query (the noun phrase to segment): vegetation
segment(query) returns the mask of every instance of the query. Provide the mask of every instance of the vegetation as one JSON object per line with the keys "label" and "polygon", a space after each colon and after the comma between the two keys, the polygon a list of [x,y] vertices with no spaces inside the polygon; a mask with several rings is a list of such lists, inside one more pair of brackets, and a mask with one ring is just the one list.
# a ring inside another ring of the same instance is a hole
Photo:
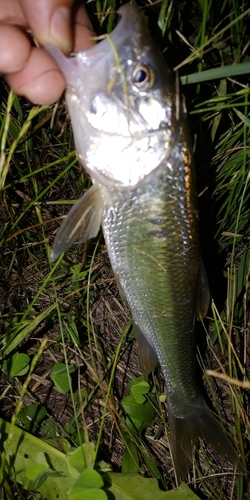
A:
{"label": "vegetation", "polygon": [[[36,107],[13,94],[1,79],[0,128],[1,132],[0,171],[1,198],[0,215],[0,316],[1,342],[0,359],[1,380],[0,497],[6,499],[96,499],[176,499],[180,498],[247,499],[250,495],[247,474],[235,471],[202,442],[186,485],[174,491],[176,484],[169,447],[164,382],[160,373],[146,383],[141,376],[129,312],[118,292],[101,235],[83,247],[74,247],[53,266],[50,261],[51,246],[58,226],[71,205],[90,185],[90,180],[79,165],[75,155],[70,123],[63,100],[54,107]],[[169,65],[180,74],[195,142],[202,250],[214,301],[204,324],[198,326],[200,376],[204,378],[208,396],[220,418],[221,423],[237,447],[245,470],[249,468],[250,432],[249,399],[249,346],[250,324],[249,312],[250,240],[250,168],[249,14],[248,2],[231,0],[163,0],[159,2],[137,2],[154,37],[166,55]],[[116,23],[119,3],[114,0],[98,0],[86,4],[98,35],[110,31]]]}

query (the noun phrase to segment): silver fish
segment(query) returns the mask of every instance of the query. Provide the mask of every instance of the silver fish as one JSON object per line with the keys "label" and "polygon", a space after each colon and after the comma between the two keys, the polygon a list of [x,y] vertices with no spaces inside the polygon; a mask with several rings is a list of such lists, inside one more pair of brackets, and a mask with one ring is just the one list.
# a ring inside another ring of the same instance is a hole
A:
{"label": "silver fish", "polygon": [[192,445],[196,443],[199,437],[203,438],[232,463],[238,463],[236,451],[209,410],[197,386],[195,371],[195,355],[196,351],[194,330],[195,318],[206,314],[209,303],[209,294],[205,272],[200,255],[193,159],[184,103],[164,59],[149,34],[136,7],[127,4],[119,9],[121,20],[113,32],[97,45],[68,59],[55,47],[48,48],[64,74],[67,84],[66,98],[72,122],[76,148],[81,163],[92,179],[93,185],[70,211],[57,234],[52,253],[53,261],[79,237],[85,240],[94,237],[102,226],[112,267],[132,313],[143,372],[146,376],[155,365],[156,357],[160,364],[166,381],[170,431],[170,441],[177,478],[184,477],[192,461]]}

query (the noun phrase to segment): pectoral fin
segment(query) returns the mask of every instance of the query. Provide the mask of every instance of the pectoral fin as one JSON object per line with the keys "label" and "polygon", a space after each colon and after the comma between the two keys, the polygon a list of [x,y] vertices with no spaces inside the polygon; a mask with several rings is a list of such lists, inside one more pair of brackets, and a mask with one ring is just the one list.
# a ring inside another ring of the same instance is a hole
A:
{"label": "pectoral fin", "polygon": [[205,317],[207,313],[210,303],[211,297],[208,282],[206,273],[204,265],[202,259],[201,261],[200,270],[197,289],[196,306],[196,318],[199,320]]}
{"label": "pectoral fin", "polygon": [[103,209],[103,201],[99,187],[92,186],[71,209],[61,225],[57,234],[52,248],[51,261],[54,262],[60,255],[62,253],[68,250],[73,243],[77,240],[84,242],[96,236],[100,228]]}
{"label": "pectoral fin", "polygon": [[154,371],[158,363],[158,360],[155,352],[152,346],[148,342],[140,329],[136,323],[134,323],[135,338],[137,340],[139,356],[141,368],[144,377],[147,381],[149,373]]}

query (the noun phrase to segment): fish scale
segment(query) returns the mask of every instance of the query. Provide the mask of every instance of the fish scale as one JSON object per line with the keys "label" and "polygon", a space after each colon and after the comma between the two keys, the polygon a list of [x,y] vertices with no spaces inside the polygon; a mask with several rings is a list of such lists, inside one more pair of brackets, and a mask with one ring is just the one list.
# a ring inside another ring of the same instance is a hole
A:
{"label": "fish scale", "polygon": [[[194,342],[193,327],[196,305],[195,301],[198,279],[200,259],[197,228],[188,221],[194,219],[187,209],[185,191],[183,193],[181,205],[179,196],[173,199],[173,192],[180,194],[179,177],[170,179],[169,167],[161,165],[158,171],[148,177],[147,184],[129,194],[124,193],[122,200],[116,200],[116,194],[108,193],[109,202],[104,210],[103,229],[112,266],[121,284],[134,320],[156,353],[165,377],[170,401],[174,401],[175,413],[182,414],[185,398],[190,408],[190,394],[196,393],[195,376],[191,367],[194,363]],[[176,364],[175,359],[183,359],[181,369]],[[152,224],[151,220],[166,221],[161,224]],[[168,204],[168,195],[174,203]],[[174,394],[177,386],[178,395]],[[193,271],[190,277],[190,267]],[[192,374],[187,379],[187,373]]]}

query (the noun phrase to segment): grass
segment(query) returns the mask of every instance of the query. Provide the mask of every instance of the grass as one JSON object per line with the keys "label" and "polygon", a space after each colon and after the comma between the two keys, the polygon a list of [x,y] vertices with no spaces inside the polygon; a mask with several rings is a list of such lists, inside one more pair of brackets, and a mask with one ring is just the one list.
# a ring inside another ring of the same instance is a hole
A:
{"label": "grass", "polygon": [[[62,101],[57,107],[33,107],[24,99],[13,95],[1,79],[1,137],[0,180],[1,184],[0,231],[1,262],[0,266],[1,330],[1,417],[21,427],[41,439],[65,439],[72,447],[85,443],[83,451],[86,468],[94,465],[98,471],[140,472],[145,477],[155,477],[162,488],[172,489],[176,485],[168,442],[168,426],[164,406],[164,383],[160,375],[148,385],[141,379],[129,312],[119,295],[101,236],[83,247],[75,247],[53,267],[49,259],[50,251],[59,223],[71,204],[90,186],[90,181],[76,161],[70,123]],[[192,132],[196,138],[196,158],[202,247],[214,301],[202,328],[207,334],[207,347],[200,345],[199,359],[208,395],[220,417],[221,423],[234,441],[241,455],[243,466],[249,467],[249,296],[250,255],[249,204],[249,93],[247,67],[249,60],[249,9],[247,3],[230,0],[211,1],[174,2],[164,0],[157,4],[143,4],[143,14],[155,39],[166,54],[170,66],[178,69],[186,98]],[[200,498],[244,499],[249,495],[247,478],[241,474],[237,475],[203,444],[188,482]],[[116,2],[107,0],[89,3],[88,8],[98,34],[111,30],[116,22]],[[1,447],[2,498],[39,498],[39,493],[32,491],[28,493],[17,483]]]}

